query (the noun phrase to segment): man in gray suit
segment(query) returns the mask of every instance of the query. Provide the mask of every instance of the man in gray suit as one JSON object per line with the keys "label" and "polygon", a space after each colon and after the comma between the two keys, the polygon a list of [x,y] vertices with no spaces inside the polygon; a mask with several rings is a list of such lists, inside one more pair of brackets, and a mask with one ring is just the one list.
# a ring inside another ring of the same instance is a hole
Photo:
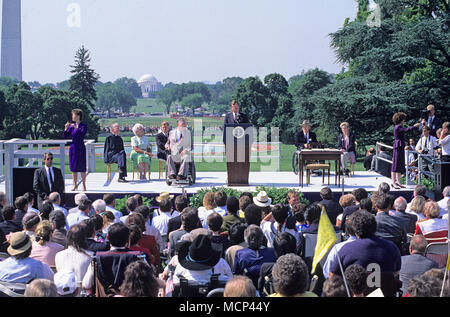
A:
{"label": "man in gray suit", "polygon": [[[186,128],[186,121],[183,117],[177,120],[177,128],[169,132],[168,140],[165,146],[166,150],[170,153],[167,158],[167,164],[169,179],[183,180],[187,179],[189,167],[189,165],[191,158],[192,140],[190,131]],[[177,173],[176,163],[181,165]]]}
{"label": "man in gray suit", "polygon": [[401,259],[401,268],[399,274],[399,278],[402,282],[402,288],[403,294],[406,294],[408,289],[409,281],[416,276],[421,275],[431,269],[438,267],[438,264],[434,261],[426,257],[425,258],[425,253],[427,242],[424,236],[420,235],[416,235],[411,240],[409,249],[410,255],[402,256]]}

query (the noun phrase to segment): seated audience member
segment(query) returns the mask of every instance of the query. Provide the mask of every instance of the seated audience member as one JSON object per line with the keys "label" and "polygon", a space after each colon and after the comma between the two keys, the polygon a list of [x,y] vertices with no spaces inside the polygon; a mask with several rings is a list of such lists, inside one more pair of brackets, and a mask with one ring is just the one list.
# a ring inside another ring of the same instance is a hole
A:
{"label": "seated audience member", "polygon": [[182,241],[178,253],[178,260],[179,264],[176,267],[173,280],[174,284],[179,284],[181,276],[188,280],[188,282],[202,285],[209,282],[212,274],[219,274],[218,279],[224,283],[233,277],[233,275],[229,266],[225,260],[220,257],[221,251],[213,248],[210,237],[206,235],[201,234],[194,238],[192,242],[186,241]]}
{"label": "seated audience member", "polygon": [[6,194],[5,193],[0,191],[0,223],[4,221],[2,214],[2,212],[3,208],[7,205],[6,196]]}
{"label": "seated audience member", "polygon": [[106,211],[106,203],[105,201],[101,199],[98,199],[93,202],[92,206],[94,209],[96,214],[100,214]]}
{"label": "seated audience member", "polygon": [[[286,227],[286,221],[288,217],[288,207],[281,204],[277,204],[271,208],[272,212],[262,221],[260,226],[267,240],[267,246],[272,249],[273,245],[273,239],[277,234],[282,232],[286,232],[294,236],[298,242],[298,246],[300,247],[300,242],[299,238],[298,233],[295,229],[290,229]],[[272,218],[276,221],[275,222],[269,221],[265,219]]]}
{"label": "seated audience member", "polygon": [[39,210],[34,208],[35,197],[36,197],[34,193],[30,192],[28,192],[23,195],[27,200],[28,202],[28,206],[27,211],[30,212],[36,212],[34,213],[39,214]]}
{"label": "seated audience member", "polygon": [[[115,294],[119,293],[119,289],[124,279],[124,275],[126,266],[133,262],[139,260],[138,256],[142,254],[141,252],[132,251],[128,248],[130,231],[122,222],[111,225],[108,234],[108,239],[111,244],[111,250],[104,252],[97,252],[98,272],[98,279],[103,282],[96,287],[103,287],[105,295]],[[82,283],[83,288],[90,290],[93,284],[94,273],[91,266],[89,266]],[[100,289],[99,293],[103,293]]]}
{"label": "seated audience member", "polygon": [[311,292],[307,291],[308,282],[309,275],[307,266],[300,256],[293,254],[287,254],[278,258],[272,270],[273,284],[276,293],[269,296],[272,297],[318,297],[317,295]]}
{"label": "seated audience member", "polygon": [[[222,216],[223,218],[227,213],[227,204],[226,206],[227,200],[228,198],[226,193],[224,191],[220,191],[220,190],[214,193],[214,198],[215,204],[218,206],[213,210]],[[208,216],[207,214],[206,217]]]}
{"label": "seated audience member", "polygon": [[[83,193],[79,193],[74,196],[74,200],[76,207],[74,207],[68,210],[68,214],[75,213],[79,212],[79,208],[78,208],[80,204],[83,200],[87,200],[88,198],[89,197],[85,194]],[[92,212],[89,212],[89,215],[93,214],[93,210]]]}
{"label": "seated audience member", "polygon": [[89,218],[89,213],[91,208],[92,202],[88,199],[84,199],[86,200],[82,200],[78,206],[79,211],[74,213],[70,213],[67,217],[67,221],[69,228],[74,225],[80,223],[84,220],[90,219]]}
{"label": "seated audience member", "polygon": [[229,230],[229,239],[231,246],[227,249],[225,254],[225,258],[231,269],[232,268],[234,267],[234,262],[236,251],[244,248],[248,246],[245,242],[244,236],[244,232],[247,227],[247,225],[242,223],[237,223],[233,225],[232,225],[230,229]]}
{"label": "seated audience member", "polygon": [[407,204],[407,202],[405,198],[401,196],[394,201],[394,207],[396,211],[394,217],[396,217],[400,219],[406,232],[411,234],[415,232],[416,223],[418,219],[416,215],[408,213],[405,212]]}
{"label": "seated audience member", "polygon": [[110,226],[114,223],[116,223],[116,219],[114,215],[111,211],[105,211],[104,213],[100,214],[103,220],[102,225],[102,231],[103,235],[107,236],[108,231]]}
{"label": "seated audience member", "polygon": [[410,255],[402,256],[401,260],[402,262],[401,269],[399,274],[399,278],[402,283],[402,288],[403,294],[406,294],[408,289],[409,283],[411,279],[422,274],[431,269],[438,267],[438,264],[434,261],[426,257],[425,258],[425,253],[427,245],[427,242],[423,235],[415,235],[411,240],[409,248]]}
{"label": "seated audience member", "polygon": [[262,219],[262,214],[261,210],[258,206],[254,204],[249,204],[246,208],[244,212],[245,222],[248,225],[252,225],[260,226]]}
{"label": "seated audience member", "polygon": [[49,265],[50,267],[55,266],[55,258],[56,254],[65,248],[61,245],[50,241],[51,239],[53,230],[50,221],[45,220],[37,225],[36,232],[35,241],[32,242],[32,251],[29,258],[33,258]]}
{"label": "seated audience member", "polygon": [[267,248],[263,246],[264,234],[259,226],[253,225],[249,225],[244,232],[244,239],[248,246],[249,247],[236,251],[236,252],[233,270],[233,274],[240,275],[247,271],[246,275],[251,279],[256,287],[262,264],[268,262],[276,262],[276,257],[273,248]]}
{"label": "seated audience member", "polygon": [[[132,197],[135,198],[137,202],[137,206],[136,208],[143,205],[143,198],[140,194],[136,194]],[[171,194],[170,197],[171,200],[173,198]]]}
{"label": "seated audience member", "polygon": [[372,161],[376,153],[375,149],[372,147],[371,147],[366,154],[363,164],[366,171],[369,171],[371,168]]}
{"label": "seated audience member", "polygon": [[376,232],[376,236],[393,242],[399,247],[399,250],[402,250],[402,244],[406,242],[406,232],[404,228],[403,223],[397,217],[389,216],[390,204],[390,200],[387,195],[383,194],[377,197],[376,204],[377,211],[376,220],[377,229]]}
{"label": "seated audience member", "polygon": [[110,247],[109,242],[102,242],[96,241],[95,237],[96,235],[95,224],[95,220],[90,218],[83,220],[80,224],[83,226],[85,234],[87,247],[86,250],[90,251],[95,254],[96,252],[101,251],[106,251],[110,249]]}
{"label": "seated audience member", "polygon": [[153,213],[151,212],[149,207],[144,205],[140,206],[136,208],[136,213],[140,214],[144,220],[145,226],[145,230],[143,234],[152,236],[155,238],[158,248],[161,252],[167,247],[167,243],[162,237],[159,231],[156,227],[151,224],[153,219]]}
{"label": "seated audience member", "polygon": [[116,209],[115,208],[115,198],[114,194],[106,193],[108,194],[104,194],[103,199],[104,202],[105,200],[106,207],[106,211],[108,211],[112,212],[115,218],[115,222],[119,222],[121,217],[123,216],[122,212]]}
{"label": "seated audience member", "polygon": [[[423,274],[415,277],[410,280],[408,287],[408,292],[405,296],[412,297],[440,297],[443,282],[444,278],[444,272],[438,269],[431,269]],[[444,297],[449,297],[449,291],[448,286],[444,291]]]}
{"label": "seated audience member", "polygon": [[[275,237],[273,241],[273,246],[276,257],[278,258],[283,255],[291,253],[296,254],[297,252],[297,243],[295,237],[290,234],[286,232],[281,232],[283,233],[278,233]],[[264,285],[266,280],[266,276],[270,281],[270,279],[275,262],[268,262],[262,264],[258,281],[258,290],[262,293],[264,290]]]}
{"label": "seated audience member", "polygon": [[225,253],[228,248],[230,245],[229,241],[227,236],[224,236],[220,234],[220,229],[223,223],[223,218],[218,213],[214,212],[207,217],[207,223],[208,229],[212,232],[211,239],[214,248],[222,250],[221,251],[221,257],[225,257]]}
{"label": "seated audience member", "polygon": [[159,209],[160,213],[158,216],[154,217],[153,218],[152,224],[160,233],[162,237],[163,241],[167,241],[168,224],[169,220],[173,218],[178,216],[179,214],[176,210],[172,210],[172,204],[171,200],[167,199],[166,199],[159,201]]}
{"label": "seated audience member", "polygon": [[28,283],[32,280],[37,279],[44,279],[53,280],[54,273],[47,264],[29,257],[32,250],[32,242],[28,235],[24,232],[15,232],[10,237],[10,245],[7,250],[10,257],[0,262],[0,281],[12,283]]}
{"label": "seated audience member", "polygon": [[423,213],[427,220],[417,222],[415,234],[421,234],[427,239],[428,243],[435,242],[445,242],[448,235],[448,221],[444,219],[439,219],[440,211],[439,205],[433,201],[428,201],[424,203],[423,209]]}
{"label": "seated audience member", "polygon": [[28,201],[25,197],[21,196],[15,199],[14,204],[16,208],[15,213],[15,217],[14,222],[18,227],[22,228],[22,220],[26,213],[27,213],[28,205]]}
{"label": "seated audience member", "polygon": [[343,246],[350,243],[355,240],[356,240],[356,238],[353,226],[353,222],[354,214],[352,214],[347,220],[346,231],[346,235],[348,238],[344,241],[336,244],[331,248],[325,261],[322,268],[324,276],[327,277],[330,275],[330,270],[333,265],[338,261],[337,256],[337,254]]}
{"label": "seated audience member", "polygon": [[155,276],[153,269],[146,263],[142,261],[136,261],[129,264],[126,268],[122,285],[120,287],[120,295],[123,297],[158,297],[159,289],[165,289],[165,283]]}
{"label": "seated audience member", "polygon": [[343,278],[339,275],[334,275],[326,280],[324,283],[322,297],[331,297],[329,298],[338,297],[348,297],[345,286]]}
{"label": "seated audience member", "polygon": [[129,216],[130,215],[135,213],[135,210],[138,206],[138,202],[136,198],[134,197],[129,197],[126,202],[126,207],[128,214],[121,217],[120,220],[123,224],[125,224],[127,219]]}
{"label": "seated audience member", "polygon": [[362,199],[368,198],[368,194],[366,190],[363,188],[358,188],[352,191],[352,195],[353,195],[355,200],[355,204],[344,208],[343,213],[342,221],[340,229],[344,231],[345,231],[345,226],[346,218],[356,211],[360,209],[360,203]]}
{"label": "seated audience member", "polygon": [[368,274],[367,270],[358,264],[348,266],[345,270],[345,276],[351,296],[354,297],[363,297],[368,294],[368,287],[367,280]]}
{"label": "seated audience member", "polygon": [[141,228],[134,224],[128,226],[128,227],[130,231],[130,247],[129,245],[130,250],[135,251],[139,251],[145,253],[147,256],[147,262],[151,264],[157,264],[154,257],[147,248],[142,247],[138,245],[139,240],[142,238],[142,233]]}
{"label": "seated audience member", "polygon": [[333,195],[331,190],[329,187],[325,187],[321,189],[320,194],[321,199],[320,204],[324,206],[326,210],[328,216],[332,224],[335,224],[336,222],[337,217],[343,212],[343,210],[339,203],[333,200]]}
{"label": "seated audience member", "polygon": [[208,192],[204,194],[203,201],[202,200],[203,206],[199,207],[198,210],[198,216],[201,222],[203,223],[207,216],[212,213],[217,206],[215,202],[214,196],[214,192]]}
{"label": "seated audience member", "polygon": [[58,293],[54,282],[47,279],[35,279],[28,285],[25,291],[24,296],[27,297],[37,297],[41,298],[54,297],[58,297]]}
{"label": "seated audience member", "polygon": [[312,234],[316,234],[318,231],[319,222],[321,213],[321,208],[318,204],[314,203],[306,207],[305,214],[305,220],[308,227],[307,229],[302,230],[302,234],[308,233]]}
{"label": "seated audience member", "polygon": [[220,230],[223,232],[228,232],[231,226],[236,223],[240,223],[243,221],[242,220],[239,216],[238,211],[239,213],[239,201],[236,197],[232,196],[229,196],[226,203],[227,209],[227,213],[228,214],[223,217],[223,223]]}
{"label": "seated audience member", "polygon": [[245,298],[253,297],[257,297],[256,289],[252,282],[248,277],[240,275],[236,275],[230,280],[226,283],[224,292],[223,297],[247,297]]}
{"label": "seated audience member", "polygon": [[253,196],[245,195],[241,194],[241,196],[239,199],[239,217],[244,220],[245,216],[245,210],[247,207],[249,205],[253,203]]}
{"label": "seated audience member", "polygon": [[15,217],[15,210],[14,206],[8,205],[3,208],[2,213],[2,214],[4,221],[0,223],[0,232],[3,238],[11,233],[12,233],[24,230],[22,226],[18,226],[16,222],[14,221]]}
{"label": "seated audience member", "polygon": [[446,214],[448,214],[448,202],[450,199],[450,186],[446,186],[443,191],[442,193],[444,198],[437,202],[441,210],[440,216],[442,217],[443,216]]}
{"label": "seated audience member", "polygon": [[366,199],[362,199],[359,205],[359,210],[365,210],[376,215],[376,208],[373,207],[375,207],[372,203],[372,202],[371,198],[364,198]]}
{"label": "seated audience member", "polygon": [[181,227],[181,212],[186,208],[189,206],[189,199],[184,195],[178,195],[175,199],[175,210],[178,212],[178,216],[171,218],[168,223],[167,236],[167,240],[168,242],[168,237],[170,233],[171,232],[177,230]]}
{"label": "seated audience member", "polygon": [[411,202],[409,205],[409,211],[407,206],[406,212],[417,216],[418,221],[425,220],[427,219],[423,213],[423,208],[426,201],[426,199],[422,196],[416,196]]}
{"label": "seated audience member", "polygon": [[96,214],[90,217],[90,219],[94,225],[95,235],[94,237],[95,241],[105,243],[107,242],[106,238],[106,234],[103,233],[103,217],[100,215],[102,214]]}
{"label": "seated audience member", "polygon": [[52,203],[48,200],[44,200],[46,201],[43,201],[40,208],[39,209],[39,215],[42,221],[43,220],[49,220],[50,214],[54,209]]}
{"label": "seated audience member", "polygon": [[296,226],[297,232],[301,233],[303,230],[308,228],[309,227],[306,223],[305,216],[304,218],[304,214],[306,207],[306,205],[302,203],[298,203],[298,204],[293,205],[292,210],[293,213],[296,221]]}
{"label": "seated audience member", "polygon": [[31,240],[35,242],[36,235],[35,231],[36,231],[38,225],[41,221],[40,217],[35,213],[33,212],[27,212],[23,218],[22,221],[23,226],[23,230],[29,235]]}
{"label": "seated audience member", "polygon": [[67,240],[66,219],[66,218],[63,212],[59,210],[55,210],[50,213],[49,219],[52,224],[53,230],[51,241],[59,244],[63,246],[64,247],[66,247]]}
{"label": "seated audience member", "polygon": [[265,191],[260,191],[257,196],[253,198],[253,204],[254,204],[260,208],[262,218],[265,218],[270,212],[270,208],[272,200],[267,194]]}
{"label": "seated audience member", "polygon": [[67,234],[67,249],[57,253],[55,257],[55,261],[57,272],[74,272],[78,286],[81,286],[81,283],[92,261],[92,253],[87,250],[87,241],[84,226],[80,224],[71,226]]}
{"label": "seated audience member", "polygon": [[53,192],[49,194],[49,199],[53,206],[54,210],[58,210],[62,211],[66,217],[68,213],[67,209],[63,208],[61,205],[61,195],[57,192]]}
{"label": "seated audience member", "polygon": [[202,227],[200,221],[198,214],[198,210],[196,208],[188,207],[183,210],[181,215],[182,223],[181,228],[172,232],[169,236],[169,256],[174,257],[177,244],[180,240],[183,235],[190,232],[195,229]]}
{"label": "seated audience member", "polygon": [[156,241],[155,237],[151,235],[144,234],[145,230],[145,224],[144,219],[140,213],[136,213],[131,215],[127,218],[126,225],[128,226],[132,225],[136,225],[140,228],[141,232],[141,239],[137,242],[138,246],[148,249],[154,258],[154,263],[157,267],[160,263],[160,255]]}
{"label": "seated audience member", "polygon": [[385,182],[382,182],[378,187],[378,193],[381,194],[389,194],[390,190],[391,189],[389,184]]}
{"label": "seated audience member", "polygon": [[[366,211],[360,211],[353,214],[353,229],[357,239],[341,248],[338,253],[344,271],[349,265],[358,264],[365,268],[370,264],[376,263],[380,266],[381,274],[381,286],[384,296],[394,296],[399,286],[395,278],[398,274],[401,267],[401,258],[399,249],[393,242],[379,238],[375,235],[377,228],[377,223],[374,216]],[[339,263],[336,261],[331,265],[330,272],[330,276],[335,274],[342,275]]]}
{"label": "seated audience member", "polygon": [[65,272],[59,272],[55,273],[54,278],[54,283],[59,297],[77,297],[80,292],[79,282],[78,284],[75,273],[71,271]]}
{"label": "seated audience member", "polygon": [[[424,198],[424,200],[427,200],[427,195],[426,197],[427,189],[424,185],[418,184],[420,185],[416,185],[413,192],[413,198],[420,196]],[[412,206],[412,200],[407,206],[406,212],[410,212],[411,204]]]}
{"label": "seated audience member", "polygon": [[[352,206],[355,204],[355,198],[353,194],[344,194],[346,195],[342,195],[339,200],[339,204],[343,210],[347,207]],[[343,213],[337,216],[336,223],[342,230],[345,230],[342,226]]]}

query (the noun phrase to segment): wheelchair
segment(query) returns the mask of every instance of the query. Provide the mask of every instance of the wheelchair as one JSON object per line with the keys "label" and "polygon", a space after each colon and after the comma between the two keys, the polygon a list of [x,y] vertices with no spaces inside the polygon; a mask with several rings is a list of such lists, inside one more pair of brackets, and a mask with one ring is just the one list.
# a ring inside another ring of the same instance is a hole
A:
{"label": "wheelchair", "polygon": [[[188,164],[188,170],[187,177],[185,180],[181,180],[177,181],[176,179],[169,179],[168,171],[168,167],[166,163],[165,169],[165,173],[166,183],[168,186],[177,185],[187,185],[191,186],[196,183],[196,172],[195,163],[193,159],[193,156],[191,154],[191,159],[189,163]],[[179,171],[181,163],[175,163],[175,165],[177,172]]]}

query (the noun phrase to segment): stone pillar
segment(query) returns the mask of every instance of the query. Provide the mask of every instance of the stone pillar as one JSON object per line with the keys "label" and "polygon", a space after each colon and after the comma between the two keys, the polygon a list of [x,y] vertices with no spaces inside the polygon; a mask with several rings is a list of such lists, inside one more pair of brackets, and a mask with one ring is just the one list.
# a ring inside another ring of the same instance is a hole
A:
{"label": "stone pillar", "polygon": [[1,76],[22,80],[22,56],[21,33],[21,0],[3,0],[2,23],[1,54]]}

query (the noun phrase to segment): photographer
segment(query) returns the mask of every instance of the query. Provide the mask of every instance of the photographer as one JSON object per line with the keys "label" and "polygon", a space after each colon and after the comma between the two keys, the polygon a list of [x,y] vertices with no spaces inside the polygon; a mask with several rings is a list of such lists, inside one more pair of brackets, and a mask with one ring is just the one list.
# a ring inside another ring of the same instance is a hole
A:
{"label": "photographer", "polygon": [[450,122],[445,122],[442,126],[442,131],[438,142],[442,149],[442,161],[445,162],[450,162]]}
{"label": "photographer", "polygon": [[[434,156],[435,154],[434,152],[436,147],[438,147],[437,138],[429,134],[431,129],[427,126],[424,126],[422,130],[422,136],[418,142],[415,148],[415,150],[421,154]],[[428,169],[431,170],[431,164],[427,164],[425,159],[421,161],[424,166],[428,166]]]}
{"label": "photographer", "polygon": [[423,116],[422,117],[422,124],[419,128],[421,132],[423,128],[425,126],[426,126],[430,128],[430,135],[436,137],[436,130],[440,128],[442,124],[441,120],[435,116],[435,109],[434,105],[428,105],[426,109],[422,111]]}

